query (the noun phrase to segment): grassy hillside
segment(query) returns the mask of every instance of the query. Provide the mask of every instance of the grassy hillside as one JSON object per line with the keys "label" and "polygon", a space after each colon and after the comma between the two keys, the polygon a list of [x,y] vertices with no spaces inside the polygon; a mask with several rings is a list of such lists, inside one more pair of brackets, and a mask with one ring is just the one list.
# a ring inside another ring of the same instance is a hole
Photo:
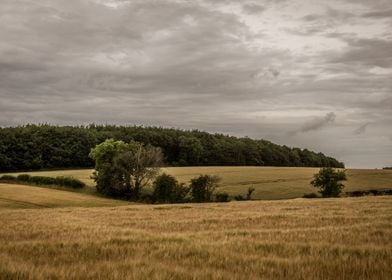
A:
{"label": "grassy hillside", "polygon": [[[182,182],[187,182],[192,178],[201,174],[219,175],[222,179],[220,190],[229,192],[232,195],[243,194],[247,191],[248,187],[254,187],[256,190],[253,196],[254,199],[283,199],[301,197],[305,193],[318,191],[310,185],[313,174],[317,173],[319,169],[315,168],[279,167],[248,167],[181,167],[165,168],[161,171],[169,173],[175,176]],[[347,169],[348,180],[344,191],[362,190],[384,188],[392,188],[392,170],[383,170]],[[93,187],[94,183],[90,178],[92,170],[87,169],[83,170],[74,170],[54,171],[32,172],[31,174],[47,176],[55,176],[70,175],[80,179],[88,185]]]}
{"label": "grassy hillside", "polygon": [[0,279],[293,279],[392,279],[392,197],[363,197],[358,198],[323,199],[309,200],[302,199],[273,201],[233,202],[222,204],[150,205],[136,205],[120,207],[38,209],[1,209],[0,214]]}
{"label": "grassy hillside", "polygon": [[87,207],[110,206],[128,205],[127,202],[103,198],[87,194],[67,191],[68,190],[61,190],[37,187],[12,184],[0,184],[0,210],[12,208],[42,208],[65,207]]}

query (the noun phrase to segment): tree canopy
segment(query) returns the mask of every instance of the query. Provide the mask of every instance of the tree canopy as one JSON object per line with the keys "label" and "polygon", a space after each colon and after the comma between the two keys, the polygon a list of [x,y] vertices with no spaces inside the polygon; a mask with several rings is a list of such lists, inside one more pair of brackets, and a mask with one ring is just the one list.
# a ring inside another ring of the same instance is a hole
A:
{"label": "tree canopy", "polygon": [[155,176],[158,172],[158,168],[162,161],[162,154],[160,148],[154,147],[150,145],[145,146],[141,143],[133,141],[126,143],[122,141],[116,141],[113,139],[109,139],[93,148],[89,155],[95,162],[95,171],[93,175],[98,191],[106,195],[118,197],[123,197],[133,199],[138,199],[141,191]]}
{"label": "tree canopy", "polygon": [[321,153],[312,152],[306,149],[294,148],[277,145],[265,140],[254,140],[246,137],[240,138],[219,134],[213,134],[196,130],[188,131],[170,128],[131,126],[98,125],[78,126],[57,126],[42,124],[44,125],[30,125],[4,128],[0,128],[0,171],[32,170],[58,168],[73,168],[94,167],[94,161],[88,156],[91,149],[109,138],[126,143],[133,141],[161,148],[166,164],[173,166],[222,165],[220,166],[241,165],[266,166],[297,166],[320,167],[344,167],[343,163]]}
{"label": "tree canopy", "polygon": [[320,189],[319,191],[323,197],[339,197],[341,192],[344,187],[342,181],[346,181],[347,179],[346,175],[344,170],[336,170],[329,168],[324,168],[320,169],[319,173],[315,174],[311,184],[315,187]]}

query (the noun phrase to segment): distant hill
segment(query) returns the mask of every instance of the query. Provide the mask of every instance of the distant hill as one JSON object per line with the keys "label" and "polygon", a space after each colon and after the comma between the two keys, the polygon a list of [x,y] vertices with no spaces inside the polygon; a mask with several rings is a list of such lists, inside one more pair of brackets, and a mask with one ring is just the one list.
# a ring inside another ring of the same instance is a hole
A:
{"label": "distant hill", "polygon": [[0,171],[33,170],[59,168],[72,168],[93,167],[93,162],[88,156],[91,148],[109,138],[128,142],[133,140],[163,148],[166,163],[171,166],[236,166],[240,165],[265,166],[291,166],[320,167],[324,166],[337,167],[344,167],[343,163],[333,158],[320,153],[316,153],[309,150],[278,145],[266,140],[256,140],[245,137],[241,138],[219,134],[213,134],[196,130],[189,131],[171,128],[132,126],[98,125],[80,126],[56,126],[43,124],[45,125],[29,125],[14,127],[0,128]]}

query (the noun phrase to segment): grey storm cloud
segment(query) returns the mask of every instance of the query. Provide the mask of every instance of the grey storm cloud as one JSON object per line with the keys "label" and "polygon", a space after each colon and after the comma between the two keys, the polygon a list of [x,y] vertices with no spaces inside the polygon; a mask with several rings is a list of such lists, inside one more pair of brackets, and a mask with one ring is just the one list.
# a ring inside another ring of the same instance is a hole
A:
{"label": "grey storm cloud", "polygon": [[[348,166],[374,166],[389,165],[392,144],[389,140],[392,120],[391,94],[392,90],[392,37],[389,0],[334,0],[330,1],[274,0],[257,1],[211,0],[180,1],[174,0],[42,0],[38,1],[18,0],[1,0],[0,6],[0,126],[7,126],[31,123],[75,124],[100,123],[154,125],[204,130],[265,139],[282,144],[312,149],[330,154],[346,162]],[[372,135],[349,133],[358,129],[358,123],[372,123]],[[376,156],[361,147],[371,145],[383,151]]]}

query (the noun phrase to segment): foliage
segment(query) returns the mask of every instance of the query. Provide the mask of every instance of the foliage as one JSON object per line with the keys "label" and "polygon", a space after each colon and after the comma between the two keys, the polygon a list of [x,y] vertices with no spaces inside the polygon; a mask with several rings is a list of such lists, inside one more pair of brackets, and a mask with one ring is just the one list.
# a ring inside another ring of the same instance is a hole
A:
{"label": "foliage", "polygon": [[215,190],[220,180],[221,179],[217,176],[205,175],[200,175],[200,176],[191,180],[190,188],[192,199],[195,202],[208,202],[212,201],[212,197]]}
{"label": "foliage", "polygon": [[94,166],[94,162],[89,156],[90,149],[109,138],[126,143],[135,141],[161,148],[166,160],[169,165],[191,166],[200,165],[231,166],[245,165],[258,166],[283,166],[344,167],[343,163],[321,153],[315,153],[308,150],[277,145],[265,140],[253,140],[246,137],[242,138],[232,137],[220,134],[212,134],[196,130],[188,131],[156,127],[99,125],[79,126],[61,126],[43,125],[30,125],[4,128],[0,128],[0,170],[5,171],[49,169],[54,168],[69,168],[90,167]]}
{"label": "foliage", "polygon": [[303,195],[303,198],[319,198],[319,196],[315,193],[307,193]]}
{"label": "foliage", "polygon": [[219,192],[221,193],[216,193],[215,197],[215,201],[218,202],[228,202],[230,201],[229,196],[229,194],[225,192]]}
{"label": "foliage", "polygon": [[85,187],[85,183],[77,179],[71,177],[65,176],[57,176],[59,177],[55,177],[55,184],[58,185],[66,187],[75,188],[83,188]]}
{"label": "foliage", "polygon": [[188,194],[189,190],[185,185],[178,182],[174,176],[163,173],[154,180],[153,187],[153,196],[155,201],[165,203],[174,203],[185,202],[186,195]]}
{"label": "foliage", "polygon": [[242,201],[246,200],[243,196],[239,194],[239,195],[234,196],[234,199],[237,201]]}
{"label": "foliage", "polygon": [[54,185],[63,187],[76,188],[84,188],[85,184],[81,181],[77,179],[72,177],[62,176],[53,177],[41,176],[33,176],[26,174],[21,174],[16,177],[11,175],[3,175],[0,179],[2,181],[13,181],[20,182],[37,185]]}
{"label": "foliage", "polygon": [[340,182],[348,180],[345,173],[345,170],[337,171],[332,168],[321,168],[318,174],[315,174],[313,179],[311,183],[314,187],[319,188],[321,193],[323,197],[339,197],[342,190],[345,186]]}
{"label": "foliage", "polygon": [[123,174],[118,174],[114,166],[114,158],[118,155],[127,151],[128,149],[128,145],[122,141],[116,141],[113,139],[107,139],[106,141],[98,145],[92,149],[89,155],[95,162],[95,170],[92,177],[96,183],[96,187],[99,192],[106,195],[113,196],[119,196],[123,190],[120,188],[120,184],[117,183],[117,180],[121,178]]}
{"label": "foliage", "polygon": [[17,180],[22,181],[29,182],[31,177],[30,175],[26,174],[21,174],[17,176]]}
{"label": "foliage", "polygon": [[247,191],[246,198],[247,200],[251,200],[252,193],[256,190],[255,189],[254,187],[249,187]]}
{"label": "foliage", "polygon": [[0,180],[5,181],[15,181],[17,178],[15,176],[9,175],[2,175],[0,178]]}
{"label": "foliage", "polygon": [[159,170],[158,166],[162,163],[162,154],[160,149],[149,145],[146,146],[141,143],[133,141],[126,143],[122,141],[116,141],[113,139],[108,139],[94,148],[90,151],[90,157],[96,162],[95,171],[93,175],[98,191],[106,195],[117,197],[122,197],[132,199],[138,199],[143,188],[155,177]]}

